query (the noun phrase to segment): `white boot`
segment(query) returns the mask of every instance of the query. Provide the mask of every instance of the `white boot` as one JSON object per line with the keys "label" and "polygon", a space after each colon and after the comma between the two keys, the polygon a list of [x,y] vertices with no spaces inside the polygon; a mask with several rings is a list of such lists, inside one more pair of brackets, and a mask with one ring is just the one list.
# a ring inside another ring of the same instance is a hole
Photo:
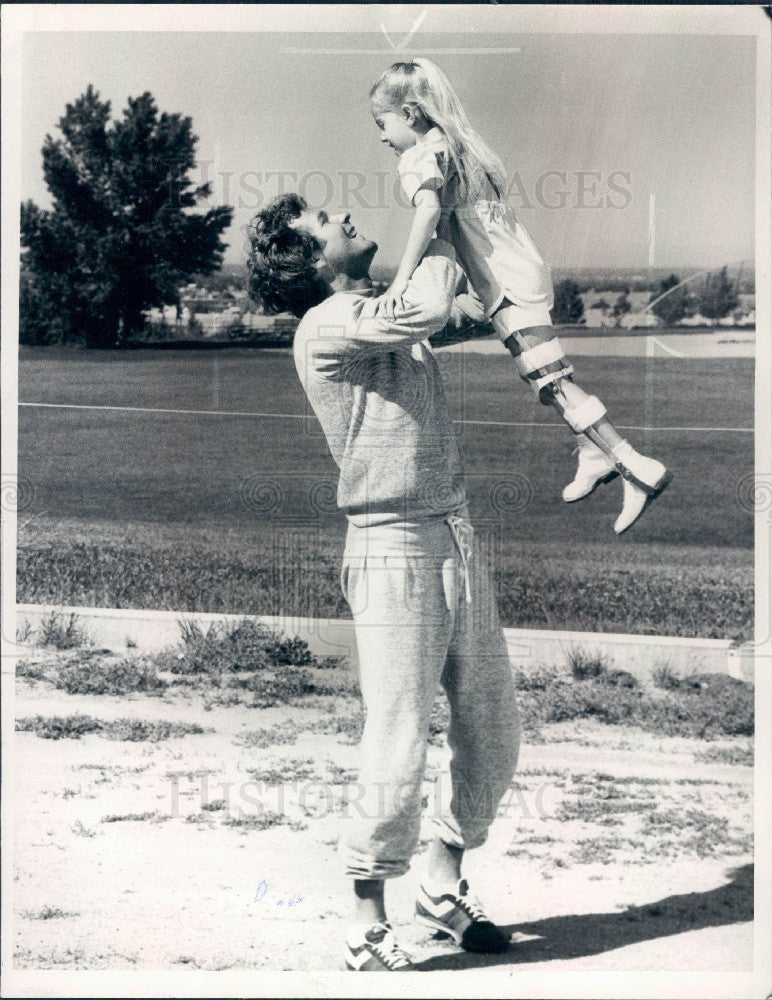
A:
{"label": "white boot", "polygon": [[665,489],[672,479],[672,475],[662,463],[639,454],[628,442],[624,441],[613,449],[619,463],[626,470],[623,474],[623,505],[622,510],[614,525],[615,533],[620,534],[629,529],[648,507],[653,499]]}
{"label": "white boot", "polygon": [[565,502],[574,502],[589,496],[599,484],[608,482],[620,474],[603,451],[594,444],[583,434],[579,434],[577,447],[574,453],[578,453],[578,465],[574,480],[563,489],[562,496]]}

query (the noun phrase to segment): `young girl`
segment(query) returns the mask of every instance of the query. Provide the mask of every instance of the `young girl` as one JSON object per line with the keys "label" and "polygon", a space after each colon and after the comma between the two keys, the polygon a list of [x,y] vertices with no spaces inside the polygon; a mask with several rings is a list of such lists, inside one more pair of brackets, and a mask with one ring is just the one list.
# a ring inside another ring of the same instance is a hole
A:
{"label": "young girl", "polygon": [[545,405],[552,404],[577,437],[579,461],[576,477],[562,492],[567,503],[585,498],[600,484],[621,475],[623,486],[623,509],[614,526],[618,535],[630,528],[651,502],[668,484],[672,476],[660,462],[637,453],[611,426],[601,401],[575,385],[572,368],[551,325],[552,285],[549,269],[505,199],[507,177],[502,162],[473,130],[446,75],[428,59],[393,64],[374,85],[370,94],[372,113],[385,141],[399,157],[398,169],[403,191],[416,210],[406,248],[393,283],[378,302],[378,310],[392,318],[411,276],[420,261],[434,233],[453,244],[462,267],[496,333],[514,357],[521,378],[528,382]]}

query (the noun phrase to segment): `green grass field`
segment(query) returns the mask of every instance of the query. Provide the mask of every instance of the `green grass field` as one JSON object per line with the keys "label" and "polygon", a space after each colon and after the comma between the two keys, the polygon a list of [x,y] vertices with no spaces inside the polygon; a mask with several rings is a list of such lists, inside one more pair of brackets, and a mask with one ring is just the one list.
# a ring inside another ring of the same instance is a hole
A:
{"label": "green grass field", "polygon": [[[71,349],[21,349],[19,401],[77,405],[294,414],[297,418],[24,407],[19,411],[19,601],[227,611],[236,613],[348,615],[337,580],[345,521],[334,502],[337,473],[316,420],[309,412],[287,350],[79,352]],[[741,638],[750,636],[753,609],[753,522],[737,495],[743,478],[753,470],[753,435],[723,431],[630,430],[628,439],[666,462],[676,474],[672,486],[627,536],[618,540],[612,530],[622,492],[616,481],[578,505],[564,505],[559,490],[573,476],[572,442],[552,411],[538,404],[516,377],[510,357],[439,352],[451,410],[457,423],[473,519],[487,543],[506,625]],[[580,358],[574,363],[582,384],[602,397],[616,424],[643,427],[751,427],[753,422],[753,364],[751,360],[597,358]],[[505,427],[494,422],[514,422],[536,426]]]}

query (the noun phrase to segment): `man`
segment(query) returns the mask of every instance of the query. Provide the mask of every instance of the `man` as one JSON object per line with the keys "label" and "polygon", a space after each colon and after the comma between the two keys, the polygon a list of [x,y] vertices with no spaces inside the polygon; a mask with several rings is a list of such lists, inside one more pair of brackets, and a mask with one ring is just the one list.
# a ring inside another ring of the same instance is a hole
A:
{"label": "man", "polygon": [[355,906],[345,945],[346,968],[363,971],[408,971],[413,965],[396,940],[385,910],[384,880],[405,874],[418,842],[422,786],[432,705],[441,682],[449,698],[452,797],[446,812],[433,818],[435,835],[416,904],[416,918],[470,950],[495,953],[508,949],[509,940],[487,917],[460,872],[465,850],[482,845],[517,764],[520,730],[512,674],[488,570],[475,538],[466,503],[461,459],[435,358],[426,338],[444,327],[452,313],[457,270],[450,245],[434,240],[408,285],[401,310],[391,319],[375,316],[375,298],[368,270],[378,246],[357,232],[348,215],[333,216],[309,210],[302,197],[283,194],[255,216],[250,231],[250,292],[269,311],[290,310],[302,318],[292,346],[298,374],[339,468],[338,501],[349,521],[340,582],[355,621],[361,689],[367,715],[361,743],[360,791],[356,819],[349,822],[342,851],[345,875],[353,880]]}

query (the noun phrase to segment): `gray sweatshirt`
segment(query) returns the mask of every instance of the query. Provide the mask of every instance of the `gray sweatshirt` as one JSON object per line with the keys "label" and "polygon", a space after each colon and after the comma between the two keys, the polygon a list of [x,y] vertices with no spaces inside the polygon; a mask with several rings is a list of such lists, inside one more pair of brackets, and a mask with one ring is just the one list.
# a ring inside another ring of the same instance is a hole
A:
{"label": "gray sweatshirt", "polygon": [[391,321],[374,315],[375,295],[372,289],[335,293],[305,314],[298,327],[292,348],[299,378],[326,437],[332,455],[340,471],[336,500],[351,522],[358,526],[420,520],[457,511],[465,505],[462,461],[446,401],[438,365],[426,337],[444,327],[450,314],[457,277],[454,251],[448,243],[434,239],[411,279],[403,298],[404,308]]}

